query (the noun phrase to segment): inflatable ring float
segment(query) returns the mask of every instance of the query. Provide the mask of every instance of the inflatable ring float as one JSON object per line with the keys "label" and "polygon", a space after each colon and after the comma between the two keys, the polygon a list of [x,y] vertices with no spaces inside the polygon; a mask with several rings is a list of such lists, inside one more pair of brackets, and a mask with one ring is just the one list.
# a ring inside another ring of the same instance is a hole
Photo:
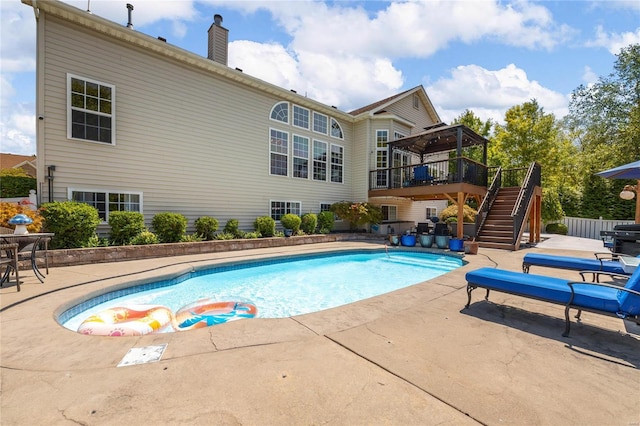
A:
{"label": "inflatable ring float", "polygon": [[253,318],[257,314],[257,310],[256,306],[250,303],[240,302],[215,302],[208,299],[202,299],[180,308],[175,315],[175,322],[174,327],[177,331],[181,331],[221,324],[230,321],[245,318]]}
{"label": "inflatable ring float", "polygon": [[166,327],[171,325],[173,318],[173,314],[171,310],[163,306],[153,305],[135,305],[130,307],[117,307],[111,308],[89,317],[82,322],[78,328],[79,333],[91,335],[114,336],[137,336],[154,333],[162,330]]}

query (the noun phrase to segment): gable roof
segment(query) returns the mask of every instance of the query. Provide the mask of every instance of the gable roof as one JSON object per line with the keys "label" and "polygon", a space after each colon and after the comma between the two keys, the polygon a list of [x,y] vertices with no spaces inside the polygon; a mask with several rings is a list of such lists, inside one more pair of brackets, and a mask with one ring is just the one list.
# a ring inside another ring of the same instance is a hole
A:
{"label": "gable roof", "polygon": [[433,122],[437,123],[441,123],[441,120],[422,85],[420,85],[410,89],[409,89],[400,93],[381,100],[349,112],[354,117],[366,114],[370,116],[384,113],[386,108],[390,105],[399,101],[402,99],[414,94],[417,94],[421,100]]}
{"label": "gable roof", "polygon": [[[30,155],[30,156],[14,154],[6,153],[0,153],[0,169],[8,169],[18,167],[26,163],[36,162],[36,155]],[[33,166],[35,164],[30,164]]]}

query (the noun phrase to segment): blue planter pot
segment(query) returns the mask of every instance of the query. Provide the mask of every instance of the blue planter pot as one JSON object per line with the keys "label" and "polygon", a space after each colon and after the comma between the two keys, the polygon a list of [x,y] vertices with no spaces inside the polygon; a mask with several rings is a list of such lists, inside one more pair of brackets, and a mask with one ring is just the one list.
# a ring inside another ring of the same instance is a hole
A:
{"label": "blue planter pot", "polygon": [[419,236],[420,245],[425,248],[429,248],[433,246],[434,240],[434,235],[428,234],[424,234]]}
{"label": "blue planter pot", "polygon": [[452,251],[456,251],[461,252],[459,251],[464,251],[464,240],[462,239],[457,239],[453,238],[449,240],[449,249]]}
{"label": "blue planter pot", "polygon": [[436,246],[440,249],[444,249],[448,248],[449,244],[449,239],[451,238],[447,235],[437,235],[435,236],[435,240]]}
{"label": "blue planter pot", "polygon": [[414,235],[403,235],[401,238],[401,244],[404,246],[411,246],[411,247],[415,246],[416,242],[416,236]]}

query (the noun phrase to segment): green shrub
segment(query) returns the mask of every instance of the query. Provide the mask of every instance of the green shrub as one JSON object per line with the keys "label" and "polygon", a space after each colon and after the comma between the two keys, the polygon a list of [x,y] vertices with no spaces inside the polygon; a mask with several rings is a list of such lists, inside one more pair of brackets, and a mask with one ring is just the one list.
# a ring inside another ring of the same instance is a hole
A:
{"label": "green shrub", "polygon": [[198,242],[203,240],[203,239],[200,235],[196,233],[196,234],[187,235],[183,235],[181,241],[179,242]]}
{"label": "green shrub", "polygon": [[551,223],[546,226],[546,232],[549,233],[554,234],[567,235],[568,231],[568,227],[565,224],[561,223]]}
{"label": "green shrub", "polygon": [[160,242],[165,243],[180,242],[186,231],[187,223],[186,217],[182,214],[169,212],[163,212],[155,215],[152,220],[152,226]]}
{"label": "green shrub", "polygon": [[146,229],[144,222],[144,217],[142,213],[131,211],[115,211],[110,213],[108,222],[111,228],[110,237],[110,241],[112,245],[126,245],[131,244],[131,240]]}
{"label": "green shrub", "polygon": [[209,241],[214,239],[215,232],[217,231],[219,225],[218,220],[212,217],[207,216],[203,216],[195,220],[194,224],[196,229],[197,234],[201,236],[205,240]]}
{"label": "green shrub", "polygon": [[242,234],[240,230],[239,229],[239,221],[236,219],[229,219],[226,223],[223,232],[229,234],[233,235],[234,238],[241,238]]}
{"label": "green shrub", "polygon": [[233,234],[225,232],[221,232],[221,233],[216,234],[214,238],[217,240],[230,240],[235,238],[235,236]]}
{"label": "green shrub", "polygon": [[317,226],[321,234],[328,234],[333,230],[335,221],[334,213],[330,211],[320,212],[317,216],[317,222],[318,222]]}
{"label": "green shrub", "polygon": [[52,202],[43,204],[40,210],[40,214],[44,219],[44,229],[55,234],[50,243],[50,248],[54,249],[67,248],[77,248],[90,246],[91,240],[96,234],[97,226],[101,223],[97,209],[87,204],[74,201],[63,201],[61,202]]}
{"label": "green shrub", "polygon": [[157,237],[154,233],[145,230],[133,238],[132,237],[131,244],[134,245],[141,245],[158,244],[159,242]]}
{"label": "green shrub", "polygon": [[314,234],[316,230],[318,219],[317,215],[313,213],[305,213],[301,218],[301,223],[300,227],[302,231],[306,234]]}
{"label": "green shrub", "polygon": [[252,232],[250,232],[244,233],[243,238],[249,239],[253,239],[260,238],[261,236],[261,234],[256,231]]}
{"label": "green shrub", "polygon": [[289,229],[293,230],[294,236],[300,228],[301,223],[301,219],[297,214],[287,213],[281,217],[280,221],[282,225],[285,229]]}
{"label": "green shrub", "polygon": [[254,222],[254,227],[256,231],[260,233],[262,237],[273,237],[275,234],[275,220],[269,216],[264,216],[256,218]]}
{"label": "green shrub", "polygon": [[0,198],[28,197],[30,189],[37,190],[37,179],[29,176],[21,169],[3,169],[0,173]]}
{"label": "green shrub", "polygon": [[[457,222],[458,206],[454,204],[452,204],[441,211],[439,218],[442,221],[448,223]],[[476,210],[465,204],[463,207],[463,222],[470,223],[474,223],[477,214]],[[454,220],[450,220],[451,217]]]}

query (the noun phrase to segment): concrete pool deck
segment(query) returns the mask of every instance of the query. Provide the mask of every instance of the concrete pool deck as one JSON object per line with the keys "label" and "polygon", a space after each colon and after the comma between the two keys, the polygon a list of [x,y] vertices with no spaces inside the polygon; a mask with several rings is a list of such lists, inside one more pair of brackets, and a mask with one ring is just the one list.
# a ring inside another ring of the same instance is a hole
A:
{"label": "concrete pool deck", "polygon": [[[1,289],[0,340],[1,391],[0,425],[153,424],[279,425],[284,424],[458,424],[640,425],[640,327],[614,318],[584,312],[581,323],[572,323],[571,337],[563,338],[564,310],[561,306],[494,292],[486,302],[483,289],[474,290],[470,309],[463,309],[467,299],[465,273],[481,266],[492,266],[519,271],[525,253],[538,252],[587,257],[594,251],[603,251],[599,240],[592,247],[579,240],[552,245],[552,238],[534,248],[514,252],[486,249],[465,257],[469,264],[441,277],[384,295],[320,312],[289,318],[244,320],[187,332],[124,338],[83,336],[57,325],[53,315],[74,300],[122,283],[171,275],[200,266],[234,260],[340,249],[380,247],[380,242],[342,242],[54,268],[41,285],[29,270],[24,273],[21,293],[14,286]],[[167,344],[161,361],[124,367],[116,367],[130,349]],[[577,272],[532,267],[532,273],[579,279]]]}

